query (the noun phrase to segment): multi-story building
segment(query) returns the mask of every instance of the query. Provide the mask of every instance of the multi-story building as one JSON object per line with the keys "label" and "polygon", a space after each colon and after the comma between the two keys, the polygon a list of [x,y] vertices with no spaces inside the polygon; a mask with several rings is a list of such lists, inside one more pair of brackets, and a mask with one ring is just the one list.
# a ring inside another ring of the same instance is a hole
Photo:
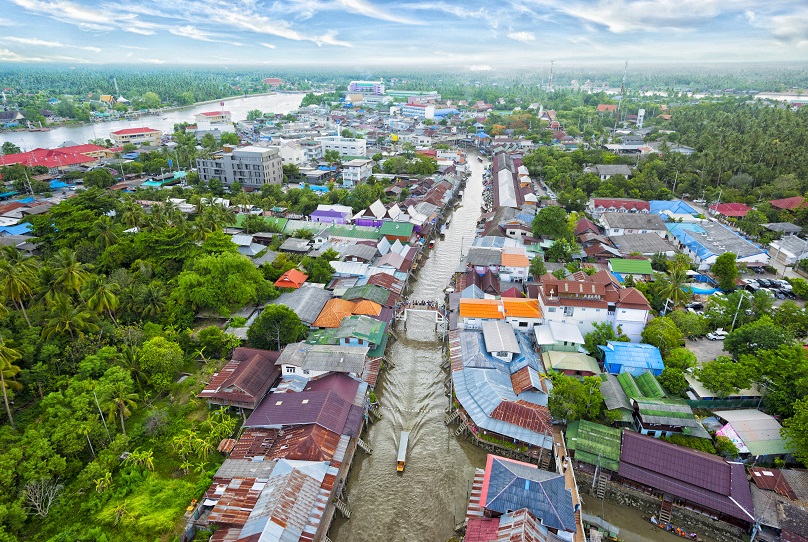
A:
{"label": "multi-story building", "polygon": [[372,175],[373,160],[367,159],[355,159],[343,164],[342,169],[343,185],[352,187],[360,183],[368,178]]}
{"label": "multi-story building", "polygon": [[224,123],[230,123],[232,120],[232,116],[230,111],[213,111],[209,112],[201,112],[196,115],[196,120],[197,122]]}
{"label": "multi-story building", "polygon": [[[545,321],[552,321],[576,324],[583,335],[593,331],[595,322],[609,322],[615,330],[619,329],[633,341],[639,341],[650,311],[650,305],[639,289],[622,287],[608,271],[602,270],[591,276],[579,271],[563,281],[548,274],[542,277],[537,289],[538,301]],[[531,287],[531,293],[536,290]]]}
{"label": "multi-story building", "polygon": [[385,85],[380,81],[351,81],[348,88],[348,92],[353,93],[357,93],[373,95],[383,95],[385,92]]}
{"label": "multi-story building", "polygon": [[406,104],[402,104],[400,110],[402,116],[420,118],[433,119],[435,116],[435,105],[411,103]]}
{"label": "multi-story building", "polygon": [[200,179],[206,182],[216,178],[228,186],[236,182],[240,183],[246,187],[259,187],[266,184],[281,184],[283,177],[282,163],[278,149],[264,147],[248,146],[234,149],[228,153],[217,153],[213,158],[207,159],[198,158],[196,162]]}
{"label": "multi-story building", "polygon": [[110,136],[115,145],[120,146],[130,143],[138,145],[146,144],[156,146],[160,144],[162,133],[158,130],[144,127],[142,128],[129,128],[111,132]]}
{"label": "multi-story building", "polygon": [[339,136],[327,136],[318,139],[321,142],[323,154],[328,151],[335,150],[339,152],[341,156],[366,156],[366,147],[367,143],[365,139],[350,138],[346,138]]}

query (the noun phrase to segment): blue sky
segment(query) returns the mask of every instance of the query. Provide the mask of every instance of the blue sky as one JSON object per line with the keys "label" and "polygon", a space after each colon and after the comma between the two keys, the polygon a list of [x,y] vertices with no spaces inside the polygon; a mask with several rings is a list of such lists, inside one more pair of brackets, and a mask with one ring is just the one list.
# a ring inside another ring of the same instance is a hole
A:
{"label": "blue sky", "polygon": [[791,61],[808,59],[808,4],[803,0],[498,0],[433,1],[349,0],[109,0],[3,0],[0,12],[0,62],[29,63],[174,65],[178,64],[279,66],[328,65],[352,67],[377,66],[394,69],[396,65],[469,67],[478,70],[543,65],[550,61],[575,64],[604,61],[659,62]]}

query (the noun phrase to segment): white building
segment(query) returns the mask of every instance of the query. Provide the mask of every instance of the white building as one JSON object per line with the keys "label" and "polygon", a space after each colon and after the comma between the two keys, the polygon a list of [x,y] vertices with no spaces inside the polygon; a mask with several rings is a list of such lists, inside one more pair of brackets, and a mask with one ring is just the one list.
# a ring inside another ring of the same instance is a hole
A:
{"label": "white building", "polygon": [[634,234],[654,233],[662,238],[666,237],[668,231],[664,223],[659,215],[651,213],[638,213],[606,212],[601,215],[600,220],[606,236],[618,236]]}
{"label": "white building", "polygon": [[111,138],[116,145],[121,146],[129,143],[139,145],[146,144],[152,146],[158,146],[161,140],[162,132],[158,130],[145,127],[140,128],[127,128],[109,133]]}
{"label": "white building", "polygon": [[307,163],[306,153],[303,147],[297,141],[285,141],[280,144],[279,151],[283,166],[289,164],[298,166]]}
{"label": "white building", "polygon": [[207,182],[215,178],[219,179],[227,186],[237,182],[246,187],[259,187],[266,184],[281,184],[283,177],[282,162],[277,148],[249,146],[234,149],[231,153],[216,153],[212,159],[204,159],[198,158],[196,162],[200,180]]}
{"label": "white building", "polygon": [[772,264],[782,266],[793,266],[803,259],[808,258],[808,240],[803,239],[794,235],[789,235],[779,240],[771,241],[769,251],[772,255]]}
{"label": "white building", "polygon": [[402,104],[400,107],[401,116],[428,119],[434,119],[435,115],[435,109],[434,105],[424,104]]}
{"label": "white building", "polygon": [[602,270],[591,276],[579,271],[563,281],[549,275],[545,275],[538,286],[538,300],[545,321],[552,321],[577,324],[583,336],[592,331],[596,322],[609,322],[616,332],[618,328],[633,341],[639,341],[650,311],[650,305],[641,292],[634,288],[623,288],[608,271]]}
{"label": "white building", "polygon": [[366,156],[367,152],[366,147],[367,143],[365,139],[349,138],[344,138],[340,136],[327,136],[318,138],[321,143],[323,154],[328,151],[335,150],[339,152],[341,156]]}
{"label": "white building", "polygon": [[343,186],[354,186],[369,178],[372,174],[373,160],[367,159],[355,159],[343,164],[342,166]]}

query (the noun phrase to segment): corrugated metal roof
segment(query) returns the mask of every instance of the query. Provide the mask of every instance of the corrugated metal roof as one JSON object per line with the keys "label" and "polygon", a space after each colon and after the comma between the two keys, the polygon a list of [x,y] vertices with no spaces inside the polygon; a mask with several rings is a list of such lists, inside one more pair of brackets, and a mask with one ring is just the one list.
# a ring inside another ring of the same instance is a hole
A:
{"label": "corrugated metal roof", "polygon": [[624,431],[618,474],[625,478],[666,492],[704,507],[751,523],[755,521],[751,493],[743,464],[731,464],[716,456],[628,431]]}
{"label": "corrugated metal roof", "polygon": [[214,374],[207,386],[197,395],[215,404],[244,406],[248,408],[254,408],[267,392],[280,374],[280,370],[274,366],[280,352],[239,347],[234,351],[232,360],[218,373]]}
{"label": "corrugated metal roof", "polygon": [[576,532],[574,509],[571,495],[566,489],[564,476],[539,469],[537,466],[489,454],[486,467],[486,475],[480,502],[486,509],[501,513],[523,509],[527,509],[546,526],[563,531]]}
{"label": "corrugated metal roof", "polygon": [[309,344],[302,342],[288,344],[280,355],[276,363],[278,365],[293,365],[302,369],[312,371],[340,372],[360,374],[364,371],[365,359],[370,347],[364,346],[347,346],[327,344]]}
{"label": "corrugated metal roof", "polygon": [[286,292],[280,295],[272,304],[282,305],[286,306],[296,313],[300,318],[302,322],[308,325],[312,325],[322,310],[325,305],[332,297],[331,292],[320,287],[305,284],[298,289],[292,292]]}
{"label": "corrugated metal roof", "polygon": [[489,353],[494,352],[499,352],[520,353],[521,351],[518,344],[513,327],[503,321],[487,320],[482,323],[482,330],[486,348]]}

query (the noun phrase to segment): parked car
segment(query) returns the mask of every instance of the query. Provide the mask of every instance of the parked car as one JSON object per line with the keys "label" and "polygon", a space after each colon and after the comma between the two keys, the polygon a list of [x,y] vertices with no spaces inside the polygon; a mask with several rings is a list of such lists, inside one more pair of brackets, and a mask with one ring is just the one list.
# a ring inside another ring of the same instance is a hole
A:
{"label": "parked car", "polygon": [[725,337],[724,335],[718,335],[714,333],[708,333],[706,336],[708,340],[715,341],[722,341],[726,338]]}

